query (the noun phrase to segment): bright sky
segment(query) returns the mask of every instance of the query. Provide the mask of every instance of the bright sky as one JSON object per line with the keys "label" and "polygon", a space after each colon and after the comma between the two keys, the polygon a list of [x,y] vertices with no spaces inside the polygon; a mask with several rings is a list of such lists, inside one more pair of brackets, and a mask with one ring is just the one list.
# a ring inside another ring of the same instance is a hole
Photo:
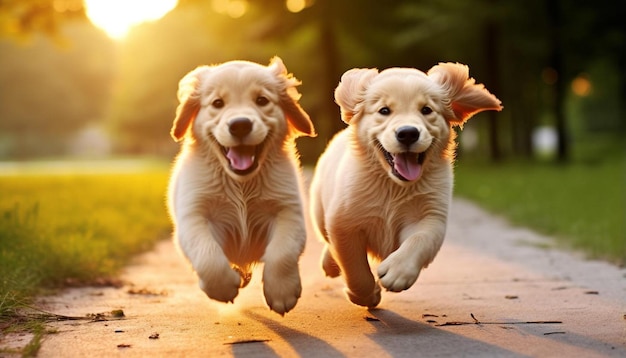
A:
{"label": "bright sky", "polygon": [[153,21],[162,17],[176,6],[178,0],[85,0],[85,4],[87,15],[96,26],[102,29],[111,37],[115,39],[120,39],[124,38],[130,29],[134,26],[147,21]]}

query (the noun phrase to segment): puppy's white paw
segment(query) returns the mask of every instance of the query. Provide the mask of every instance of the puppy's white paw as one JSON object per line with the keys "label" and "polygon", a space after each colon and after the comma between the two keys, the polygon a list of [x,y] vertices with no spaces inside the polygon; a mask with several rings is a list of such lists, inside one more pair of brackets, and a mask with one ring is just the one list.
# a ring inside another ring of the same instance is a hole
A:
{"label": "puppy's white paw", "polygon": [[381,290],[379,285],[375,284],[373,292],[369,295],[365,297],[354,294],[350,289],[346,288],[345,291],[350,301],[357,305],[358,305],[370,308],[376,307],[380,303],[381,299]]}
{"label": "puppy's white paw", "polygon": [[397,292],[410,288],[416,281],[421,270],[422,269],[409,260],[404,258],[396,251],[387,257],[379,266],[377,270],[380,284],[386,289],[390,291]]}
{"label": "puppy's white paw", "polygon": [[289,270],[276,270],[266,265],[263,275],[263,289],[266,302],[270,309],[281,315],[283,315],[293,309],[301,295],[302,288],[298,268],[297,266]]}
{"label": "puppy's white paw", "polygon": [[200,288],[206,293],[209,298],[223,302],[233,302],[238,293],[242,279],[240,273],[234,270],[227,265],[225,265],[218,269],[214,269],[207,272],[197,273],[200,279],[199,284]]}

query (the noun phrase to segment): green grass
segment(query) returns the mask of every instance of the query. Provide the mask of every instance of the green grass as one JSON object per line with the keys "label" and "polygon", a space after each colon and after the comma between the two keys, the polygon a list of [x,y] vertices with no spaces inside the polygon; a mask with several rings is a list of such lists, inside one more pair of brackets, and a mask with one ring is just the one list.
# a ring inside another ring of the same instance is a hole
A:
{"label": "green grass", "polygon": [[617,156],[608,160],[591,164],[552,165],[548,164],[512,163],[497,165],[478,164],[459,160],[456,165],[455,194],[475,201],[489,211],[506,217],[514,224],[529,227],[539,232],[556,237],[558,242],[565,247],[582,250],[591,257],[607,260],[620,265],[626,264],[626,175],[625,158]]}
{"label": "green grass", "polygon": [[133,171],[125,170],[119,173],[85,173],[83,169],[70,174],[15,174],[0,176],[0,270],[0,329],[8,329],[22,320],[18,311],[32,303],[33,298],[44,290],[78,284],[87,284],[103,278],[113,277],[135,255],[152,247],[155,242],[168,236],[172,228],[165,208],[165,194],[169,172],[166,165],[156,165]]}

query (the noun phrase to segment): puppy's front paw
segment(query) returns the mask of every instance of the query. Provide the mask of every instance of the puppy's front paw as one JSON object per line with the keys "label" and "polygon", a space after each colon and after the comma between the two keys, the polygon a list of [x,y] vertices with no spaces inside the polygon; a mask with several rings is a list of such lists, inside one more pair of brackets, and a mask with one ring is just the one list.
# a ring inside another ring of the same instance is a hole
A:
{"label": "puppy's front paw", "polygon": [[365,297],[354,294],[350,289],[346,288],[345,291],[350,301],[357,305],[358,305],[370,308],[376,307],[380,303],[381,299],[381,291],[380,287],[377,283],[374,287],[374,291],[369,295]]}
{"label": "puppy's front paw", "polygon": [[266,264],[263,275],[263,288],[266,301],[271,310],[283,315],[293,309],[301,295],[302,288],[299,273],[297,266],[289,270],[276,270]]}
{"label": "puppy's front paw", "polygon": [[215,269],[208,272],[198,273],[200,279],[199,284],[200,288],[206,293],[209,298],[223,302],[233,302],[238,293],[242,279],[240,274],[227,265],[219,269]]}
{"label": "puppy's front paw", "polygon": [[382,262],[378,268],[379,281],[384,288],[390,291],[397,292],[410,288],[416,281],[419,275],[421,269],[408,260],[404,259],[395,252]]}

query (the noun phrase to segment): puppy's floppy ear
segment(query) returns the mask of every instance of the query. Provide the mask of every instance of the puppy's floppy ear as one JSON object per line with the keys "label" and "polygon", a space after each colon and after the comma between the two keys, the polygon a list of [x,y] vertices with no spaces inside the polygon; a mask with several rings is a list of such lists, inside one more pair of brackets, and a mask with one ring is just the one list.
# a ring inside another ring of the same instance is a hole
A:
{"label": "puppy's floppy ear", "polygon": [[176,142],[182,140],[193,119],[195,118],[201,105],[199,88],[200,86],[200,76],[204,71],[208,70],[208,66],[200,66],[186,75],[180,80],[177,95],[179,100],[179,104],[176,110],[176,114],[170,134]]}
{"label": "puppy's floppy ear", "polygon": [[469,77],[469,70],[468,66],[457,63],[441,63],[429,69],[428,74],[435,82],[439,83],[446,93],[450,101],[450,107],[453,113],[448,120],[451,124],[461,125],[476,113],[487,110],[502,110],[501,101],[492,94],[481,84],[476,84],[474,79]]}
{"label": "puppy's floppy ear", "polygon": [[341,116],[343,121],[349,124],[351,120],[359,111],[364,98],[364,92],[371,81],[378,73],[378,69],[363,69],[359,68],[346,71],[342,76],[339,84],[335,90],[334,94],[336,103],[341,107]]}
{"label": "puppy's floppy ear", "polygon": [[288,72],[281,58],[277,57],[272,58],[268,67],[273,74],[284,81],[284,87],[279,90],[279,100],[280,106],[283,110],[287,120],[296,131],[299,134],[315,137],[317,135],[312,122],[309,116],[298,103],[301,95],[295,87],[302,83]]}

